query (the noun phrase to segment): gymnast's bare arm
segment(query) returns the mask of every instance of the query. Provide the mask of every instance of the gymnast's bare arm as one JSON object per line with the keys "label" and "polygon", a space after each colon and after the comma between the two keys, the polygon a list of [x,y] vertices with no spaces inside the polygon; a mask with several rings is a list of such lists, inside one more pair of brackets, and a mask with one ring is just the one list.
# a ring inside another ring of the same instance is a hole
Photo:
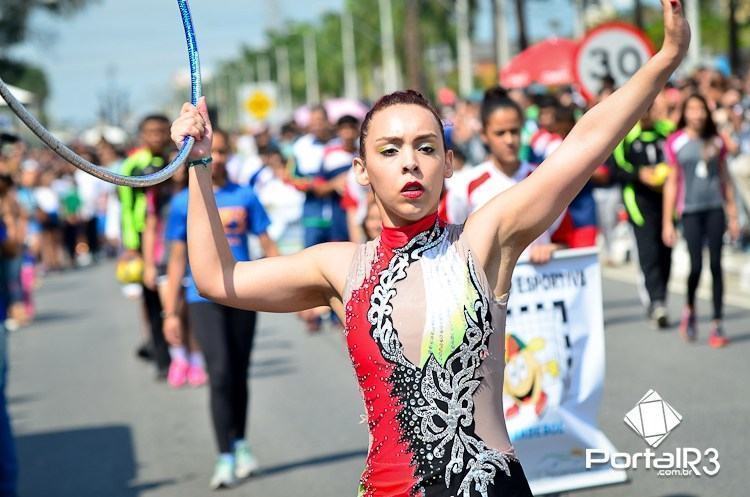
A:
{"label": "gymnast's bare arm", "polygon": [[[201,295],[223,305],[252,310],[270,312],[290,312],[328,305],[337,310],[341,309],[341,298],[348,269],[356,248],[354,243],[328,243],[319,245],[290,256],[269,257],[249,262],[239,262],[234,259],[224,233],[215,201],[210,168],[195,166],[189,170],[189,197],[187,234],[189,262],[196,285]],[[195,136],[196,142],[190,158],[210,157],[212,131],[204,98],[196,107],[185,103],[180,116],[172,125],[172,139],[180,144],[185,136]]]}

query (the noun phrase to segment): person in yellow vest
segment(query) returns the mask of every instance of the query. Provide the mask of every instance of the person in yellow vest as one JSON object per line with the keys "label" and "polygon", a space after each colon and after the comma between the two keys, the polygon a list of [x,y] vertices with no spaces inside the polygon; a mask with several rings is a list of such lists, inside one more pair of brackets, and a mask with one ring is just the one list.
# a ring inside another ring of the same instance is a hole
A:
{"label": "person in yellow vest", "polygon": [[642,273],[648,298],[648,314],[656,328],[666,328],[669,324],[666,305],[667,287],[671,269],[671,248],[664,244],[661,237],[662,225],[663,197],[662,189],[669,172],[669,166],[665,165],[664,144],[668,136],[676,128],[671,121],[657,119],[653,106],[618,145],[613,154],[614,160],[617,167],[613,168],[613,177],[623,185],[623,201],[635,236],[638,253],[638,260]]}
{"label": "person in yellow vest", "polygon": [[[169,154],[173,148],[170,138],[170,122],[165,116],[155,114],[144,117],[139,126],[139,135],[141,146],[132,152],[122,165],[121,174],[128,176],[139,176],[155,172],[164,167],[168,162]],[[147,204],[146,190],[120,186],[118,190],[121,207],[121,225],[123,252],[122,259],[129,260],[140,258],[144,259],[144,266],[149,264],[148,254],[144,254],[142,238],[146,223]],[[167,344],[164,337],[162,327],[162,307],[157,290],[144,284],[142,290],[142,296],[145,313],[150,331],[150,342],[151,354],[156,366],[158,379],[166,379],[170,361]],[[170,198],[164,198],[163,202],[168,202]],[[159,185],[152,187],[159,189]]]}

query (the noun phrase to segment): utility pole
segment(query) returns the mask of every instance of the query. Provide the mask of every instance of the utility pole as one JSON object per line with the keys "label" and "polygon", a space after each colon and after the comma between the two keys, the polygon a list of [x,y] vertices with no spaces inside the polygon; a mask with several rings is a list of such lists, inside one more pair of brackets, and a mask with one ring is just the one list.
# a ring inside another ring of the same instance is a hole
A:
{"label": "utility pole", "polygon": [[343,64],[344,68],[344,93],[347,99],[359,99],[359,92],[357,76],[355,41],[353,24],[351,12],[345,2],[341,15],[342,37]]}
{"label": "utility pole", "polygon": [[275,53],[277,73],[277,79],[279,87],[279,100],[282,108],[286,111],[291,111],[292,107],[291,88],[291,79],[289,61],[288,48],[284,45],[280,45],[275,49]]}
{"label": "utility pole", "polygon": [[306,98],[307,104],[316,104],[320,103],[319,81],[319,76],[317,64],[317,55],[315,34],[312,30],[308,30],[304,36],[304,61],[306,80]]}
{"label": "utility pole", "polygon": [[398,90],[398,72],[396,62],[395,46],[394,39],[391,0],[379,0],[380,24],[380,29],[382,53],[383,77],[383,89],[385,93],[390,93]]}
{"label": "utility pole", "polygon": [[250,63],[246,58],[243,62],[243,83],[250,83],[256,81],[255,69],[253,67]]}
{"label": "utility pole", "polygon": [[574,38],[580,39],[584,36],[586,28],[584,18],[586,9],[585,0],[573,0],[574,11],[575,13],[573,23],[574,21]]}
{"label": "utility pole", "polygon": [[236,65],[232,64],[229,68],[227,74],[227,80],[229,99],[230,103],[229,112],[230,126],[226,129],[234,129],[237,127],[239,120],[239,113],[240,105],[238,91],[240,85],[241,73],[239,69]]}
{"label": "utility pole", "polygon": [[469,9],[468,0],[457,0],[456,6],[457,28],[457,49],[459,85],[459,94],[465,97],[469,95],[473,88],[472,54],[471,53],[471,41],[469,33]]}
{"label": "utility pole", "polygon": [[493,0],[494,39],[494,53],[496,64],[498,77],[501,69],[507,64],[510,59],[510,48],[508,42],[506,17],[506,13],[504,7],[504,0]]}

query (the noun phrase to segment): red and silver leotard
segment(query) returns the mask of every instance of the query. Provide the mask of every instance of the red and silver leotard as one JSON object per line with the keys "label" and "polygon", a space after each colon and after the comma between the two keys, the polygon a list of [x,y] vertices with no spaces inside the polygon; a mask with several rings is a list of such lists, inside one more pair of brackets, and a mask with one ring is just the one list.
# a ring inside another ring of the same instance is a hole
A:
{"label": "red and silver leotard", "polygon": [[344,296],[347,343],[365,403],[371,440],[366,467],[361,479],[360,495],[382,497],[409,496],[455,496],[460,497],[531,496],[526,478],[509,441],[503,415],[502,396],[504,361],[504,330],[507,300],[495,298],[481,267],[477,265],[462,237],[462,226],[441,224],[435,214],[404,228],[385,228],[381,237],[360,247],[353,261]]}

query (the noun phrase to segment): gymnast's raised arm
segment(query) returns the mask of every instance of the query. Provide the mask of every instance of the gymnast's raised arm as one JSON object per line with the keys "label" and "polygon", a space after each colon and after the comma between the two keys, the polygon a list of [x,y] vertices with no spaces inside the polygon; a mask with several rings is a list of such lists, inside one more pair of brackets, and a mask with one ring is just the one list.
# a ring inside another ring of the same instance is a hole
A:
{"label": "gymnast's raised arm", "polygon": [[579,121],[559,148],[526,179],[498,196],[470,217],[466,223],[465,234],[491,279],[503,291],[507,289],[515,262],[524,248],[548,228],[580,191],[596,169],[644,113],[683,58],[689,45],[690,31],[679,0],[662,0],[664,16],[665,38],[662,47],[625,85],[585,114]]}
{"label": "gymnast's raised arm", "polygon": [[[210,167],[194,166],[189,170],[189,197],[187,234],[189,263],[197,287],[201,295],[223,305],[252,310],[271,312],[290,312],[326,305],[339,309],[347,271],[356,246],[350,243],[329,243],[312,247],[292,256],[273,257],[247,262],[236,262],[226,238],[214,197]],[[196,142],[191,153],[191,160],[210,156],[212,131],[204,97],[196,107],[186,103],[172,127],[172,139],[181,144],[185,136],[195,136]]]}

